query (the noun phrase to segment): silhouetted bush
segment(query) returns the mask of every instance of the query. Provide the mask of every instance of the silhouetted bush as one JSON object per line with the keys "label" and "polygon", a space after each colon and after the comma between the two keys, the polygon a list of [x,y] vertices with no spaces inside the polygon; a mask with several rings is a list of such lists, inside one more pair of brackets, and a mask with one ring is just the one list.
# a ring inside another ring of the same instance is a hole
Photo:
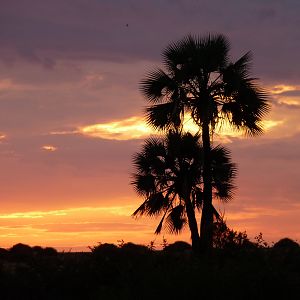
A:
{"label": "silhouetted bush", "polygon": [[276,249],[296,250],[298,250],[300,249],[300,245],[296,242],[293,240],[289,238],[284,238],[282,239],[281,239],[277,242],[274,244],[273,248]]}
{"label": "silhouetted bush", "polygon": [[7,257],[8,253],[8,250],[3,248],[0,248],[0,258],[4,258]]}
{"label": "silhouetted bush", "polygon": [[99,244],[95,246],[91,246],[87,247],[91,250],[92,253],[98,252],[101,253],[106,254],[112,251],[117,251],[118,247],[114,244],[107,243],[101,244],[103,243],[99,243]]}
{"label": "silhouetted bush", "polygon": [[25,244],[20,243],[16,244],[9,249],[9,253],[15,257],[15,258],[22,259],[27,259],[32,257],[34,252],[32,248]]}
{"label": "silhouetted bush", "polygon": [[241,232],[235,231],[229,228],[228,227],[225,222],[221,220],[222,221],[215,222],[214,225],[214,229],[213,246],[217,249],[232,250],[244,248],[254,248],[256,247],[255,243],[252,243],[249,239],[246,232]]}
{"label": "silhouetted bush", "polygon": [[183,241],[177,241],[172,244],[167,245],[164,249],[165,252],[174,253],[181,253],[188,252],[192,250],[192,246],[188,243]]}
{"label": "silhouetted bush", "polygon": [[52,256],[54,256],[58,254],[57,250],[55,248],[49,247],[45,247],[43,250],[43,255]]}
{"label": "silhouetted bush", "polygon": [[123,253],[129,253],[137,255],[145,254],[149,253],[149,248],[147,246],[134,244],[135,243],[127,242],[129,243],[125,243],[119,248],[121,249]]}
{"label": "silhouetted bush", "polygon": [[89,248],[91,251],[93,256],[107,260],[114,259],[118,255],[120,248],[113,244],[106,243],[102,244],[100,243],[96,246],[89,247]]}
{"label": "silhouetted bush", "polygon": [[32,250],[35,255],[43,255],[44,251],[43,247],[39,246],[34,246],[33,245]]}

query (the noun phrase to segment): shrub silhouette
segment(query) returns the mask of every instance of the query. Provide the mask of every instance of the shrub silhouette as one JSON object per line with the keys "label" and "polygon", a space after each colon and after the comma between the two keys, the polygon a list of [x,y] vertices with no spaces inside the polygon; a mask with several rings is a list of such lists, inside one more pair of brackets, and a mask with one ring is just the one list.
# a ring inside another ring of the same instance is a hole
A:
{"label": "shrub silhouette", "polygon": [[177,241],[173,243],[166,246],[164,249],[165,252],[174,253],[185,253],[192,250],[192,248],[190,244],[186,242],[182,241]]}
{"label": "shrub silhouette", "polygon": [[20,243],[16,244],[9,249],[9,253],[15,257],[19,259],[26,259],[32,257],[34,253],[33,249],[28,245]]}
{"label": "shrub silhouette", "polygon": [[33,245],[32,250],[35,255],[43,255],[44,249],[40,246],[34,246]]}
{"label": "shrub silhouette", "polygon": [[0,258],[6,257],[8,253],[8,250],[3,248],[0,248]]}
{"label": "shrub silhouette", "polygon": [[122,253],[128,254],[131,255],[144,255],[149,253],[150,251],[150,250],[147,246],[135,244],[130,242],[123,244],[120,249]]}
{"label": "shrub silhouette", "polygon": [[296,242],[293,240],[289,238],[285,238],[281,239],[277,242],[274,244],[273,248],[276,249],[296,250],[300,250],[300,245]]}
{"label": "shrub silhouette", "polygon": [[241,232],[235,231],[229,228],[223,220],[219,220],[219,221],[214,223],[214,227],[213,244],[214,248],[230,250],[244,248],[255,248],[255,244],[251,242],[250,241],[248,237],[246,232]]}
{"label": "shrub silhouette", "polygon": [[99,243],[98,245],[91,247],[88,248],[91,250],[93,257],[98,258],[102,258],[106,260],[108,260],[116,258],[118,253],[120,249],[116,245],[108,243],[103,243],[105,244]]}
{"label": "shrub silhouette", "polygon": [[51,247],[45,247],[43,250],[43,254],[47,256],[54,256],[58,254],[57,250],[55,248]]}

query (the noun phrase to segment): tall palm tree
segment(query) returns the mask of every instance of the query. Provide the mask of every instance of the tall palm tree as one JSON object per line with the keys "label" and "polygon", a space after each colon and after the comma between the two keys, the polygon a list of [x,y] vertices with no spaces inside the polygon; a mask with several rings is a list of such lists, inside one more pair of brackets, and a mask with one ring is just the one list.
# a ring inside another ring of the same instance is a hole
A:
{"label": "tall palm tree", "polygon": [[[199,234],[195,213],[195,209],[202,210],[203,202],[203,148],[200,142],[200,136],[197,134],[193,136],[192,134],[171,131],[163,138],[151,138],[147,140],[143,146],[142,151],[136,154],[133,159],[136,171],[133,176],[133,184],[138,194],[144,197],[144,203],[132,214],[136,216],[146,215],[153,216],[163,215],[155,233],[159,234],[164,226],[170,233],[179,233],[187,223],[191,232],[192,245],[194,250],[198,251],[200,245]],[[216,198],[226,202],[231,199],[234,187],[233,183],[236,173],[236,166],[231,162],[229,152],[223,147],[218,146],[212,149],[212,181],[213,193]],[[220,217],[212,205],[213,214],[217,217]]]}
{"label": "tall palm tree", "polygon": [[161,69],[154,70],[143,79],[140,86],[142,92],[150,105],[146,110],[146,115],[148,124],[159,130],[168,130],[172,128],[182,128],[185,115],[189,115],[198,126],[201,134],[204,154],[203,163],[204,196],[201,223],[201,239],[204,250],[212,247],[212,226],[213,222],[212,199],[211,142],[216,125],[227,122],[235,129],[242,130],[249,135],[256,135],[263,132],[261,120],[269,110],[268,98],[266,94],[257,84],[257,80],[251,77],[249,71],[251,60],[251,52],[247,53],[235,62],[230,62],[229,55],[229,41],[222,35],[209,35],[203,38],[190,35],[170,45],[163,51],[163,59],[165,70]]}

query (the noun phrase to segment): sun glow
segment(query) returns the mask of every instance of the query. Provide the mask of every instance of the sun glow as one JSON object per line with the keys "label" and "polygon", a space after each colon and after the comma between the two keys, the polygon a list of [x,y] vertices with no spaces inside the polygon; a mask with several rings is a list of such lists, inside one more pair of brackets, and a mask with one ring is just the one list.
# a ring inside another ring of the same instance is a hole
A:
{"label": "sun glow", "polygon": [[[158,132],[148,126],[145,121],[142,117],[136,116],[124,119],[106,123],[101,123],[84,126],[79,128],[78,132],[86,136],[97,138],[107,139],[114,140],[121,140],[140,139],[148,137],[148,136],[157,134]],[[221,140],[224,142],[228,142],[228,137],[240,137],[244,136],[244,133],[233,129],[231,125],[227,122],[222,122],[216,126],[215,131],[216,135],[216,139]],[[192,119],[188,117],[185,117],[184,122],[184,130],[194,133],[198,132],[199,130],[198,126],[194,123]],[[283,121],[270,120],[261,121],[263,128],[267,131],[283,123]]]}
{"label": "sun glow", "polygon": [[71,208],[67,209],[43,211],[35,211],[4,213],[0,213],[0,229],[1,247],[10,247],[14,244],[26,241],[26,244],[33,245],[50,246],[55,247],[60,246],[61,250],[82,250],[87,251],[89,245],[93,245],[99,241],[115,243],[125,237],[129,240],[135,242],[149,241],[152,236],[154,225],[151,223],[144,224],[131,217],[132,212],[136,209],[136,205],[124,205],[122,206],[82,207]]}

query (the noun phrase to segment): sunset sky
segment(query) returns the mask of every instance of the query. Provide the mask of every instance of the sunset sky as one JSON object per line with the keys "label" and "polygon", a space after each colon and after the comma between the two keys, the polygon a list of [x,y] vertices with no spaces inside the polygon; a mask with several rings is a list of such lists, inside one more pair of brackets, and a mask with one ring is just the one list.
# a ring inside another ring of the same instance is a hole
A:
{"label": "sunset sky", "polygon": [[[233,159],[238,165],[238,189],[232,202],[225,205],[217,205],[230,226],[237,230],[246,230],[251,238],[261,232],[269,242],[285,237],[300,240],[300,31],[300,2],[296,0],[232,0],[224,1],[158,0],[106,0],[0,0],[0,243],[0,247],[9,247],[18,242],[34,245],[53,246],[62,249],[83,249],[101,242],[129,241],[146,244],[155,239],[158,246],[163,238],[153,234],[157,220],[145,218],[136,220],[130,217],[141,201],[135,194],[131,185],[132,155],[139,150],[144,138],[154,133],[144,125],[143,112],[146,103],[138,89],[139,82],[148,71],[161,65],[161,52],[164,47],[188,34],[204,35],[210,32],[225,34],[231,42],[231,56],[234,61],[250,49],[253,53],[253,74],[269,92],[272,110],[265,120],[266,133],[261,137],[249,138],[227,131],[215,142],[222,141],[232,152]],[[178,239],[190,241],[186,231],[182,236],[166,236],[169,241]]]}

